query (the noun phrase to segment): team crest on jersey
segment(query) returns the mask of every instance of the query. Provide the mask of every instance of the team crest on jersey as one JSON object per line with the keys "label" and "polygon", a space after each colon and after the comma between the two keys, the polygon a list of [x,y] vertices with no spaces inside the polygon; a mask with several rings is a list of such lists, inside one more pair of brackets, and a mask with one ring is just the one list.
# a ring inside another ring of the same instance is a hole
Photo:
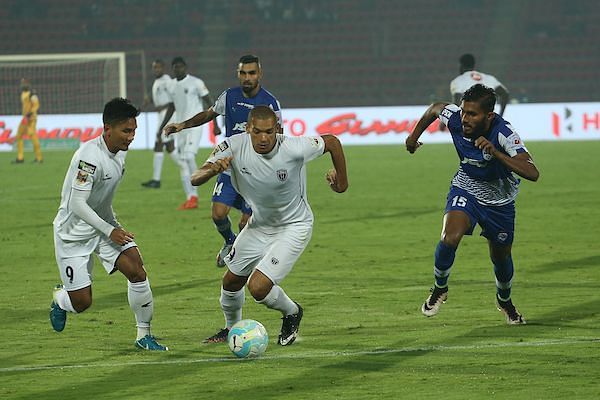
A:
{"label": "team crest on jersey", "polygon": [[279,262],[279,260],[277,258],[273,257],[271,258],[271,262],[273,265],[277,265]]}
{"label": "team crest on jersey", "polygon": [[92,164],[86,162],[82,160],[80,160],[78,165],[78,169],[90,174],[94,174],[95,170],[96,170],[96,166]]}
{"label": "team crest on jersey", "polygon": [[487,161],[490,161],[491,160],[493,156],[490,154],[484,151],[482,152],[483,156],[483,159]]}
{"label": "team crest on jersey", "polygon": [[81,184],[85,184],[87,181],[89,175],[87,172],[80,170],[79,170],[76,178],[77,182]]}
{"label": "team crest on jersey", "polygon": [[278,178],[281,182],[285,182],[287,179],[288,175],[288,171],[285,169],[281,169],[277,171],[277,174]]}

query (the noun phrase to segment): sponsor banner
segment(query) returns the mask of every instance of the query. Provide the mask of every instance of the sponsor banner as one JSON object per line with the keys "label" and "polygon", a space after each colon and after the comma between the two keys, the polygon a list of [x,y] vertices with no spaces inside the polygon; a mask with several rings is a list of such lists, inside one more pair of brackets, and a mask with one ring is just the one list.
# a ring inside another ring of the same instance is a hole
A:
{"label": "sponsor banner", "polygon": [[[284,127],[285,134],[293,136],[311,136],[328,134],[337,135],[344,145],[389,144],[403,144],[407,135],[411,132],[427,106],[400,106],[398,107],[356,107],[301,109],[283,109]],[[505,117],[525,141],[596,140],[600,139],[600,103],[547,103],[543,104],[508,104]],[[47,115],[41,114],[38,119],[37,132],[39,137],[46,140],[75,139],[83,142],[102,134],[101,114],[55,115]],[[153,147],[156,133],[160,122],[157,113],[142,113],[137,119],[138,127],[135,139],[130,149],[149,149]],[[0,116],[0,151],[11,150],[21,118],[20,116]],[[422,135],[421,140],[427,143],[437,143],[450,142],[451,138],[447,131],[439,131],[439,124],[436,120]],[[211,147],[223,140],[224,136],[216,137],[212,134],[212,123],[202,130],[204,131],[200,147]]]}

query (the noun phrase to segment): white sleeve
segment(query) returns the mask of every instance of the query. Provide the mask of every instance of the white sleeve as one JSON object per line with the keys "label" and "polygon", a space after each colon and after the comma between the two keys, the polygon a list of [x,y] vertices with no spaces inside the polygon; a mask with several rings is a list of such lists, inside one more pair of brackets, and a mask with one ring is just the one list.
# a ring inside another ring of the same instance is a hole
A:
{"label": "white sleeve", "polygon": [[448,122],[451,117],[455,113],[460,111],[460,109],[457,105],[453,104],[448,104],[442,111],[438,117],[440,121],[446,125],[448,125]]}
{"label": "white sleeve", "polygon": [[495,76],[491,75],[486,75],[485,83],[484,84],[489,87],[495,89],[498,87],[502,87],[506,89],[502,84]]}
{"label": "white sleeve", "polygon": [[290,149],[292,154],[303,160],[306,163],[315,159],[324,154],[325,142],[321,136],[299,137],[290,137],[286,136],[285,139]]}
{"label": "white sleeve", "polygon": [[230,139],[226,139],[226,140],[217,145],[207,160],[207,162],[212,163],[220,159],[234,156],[230,144]]}
{"label": "white sleeve", "polygon": [[204,82],[200,79],[199,78],[196,82],[196,87],[201,98],[204,97],[209,94],[209,90],[207,88]]}
{"label": "white sleeve", "polygon": [[109,237],[112,231],[115,227],[102,219],[98,215],[88,204],[87,201],[91,192],[87,190],[80,190],[73,188],[71,191],[68,207],[72,210],[74,214],[91,226],[101,232],[108,237]]}
{"label": "white sleeve", "polygon": [[225,115],[226,109],[225,111],[226,105],[226,99],[227,91],[224,91],[217,99],[215,103],[212,108],[214,112],[215,112],[220,115]]}
{"label": "white sleeve", "polygon": [[513,157],[520,153],[524,152],[528,152],[523,142],[518,134],[510,124],[507,124],[507,126],[510,130],[510,132],[505,134],[506,133],[500,132],[498,134],[498,142],[504,151],[511,157]]}

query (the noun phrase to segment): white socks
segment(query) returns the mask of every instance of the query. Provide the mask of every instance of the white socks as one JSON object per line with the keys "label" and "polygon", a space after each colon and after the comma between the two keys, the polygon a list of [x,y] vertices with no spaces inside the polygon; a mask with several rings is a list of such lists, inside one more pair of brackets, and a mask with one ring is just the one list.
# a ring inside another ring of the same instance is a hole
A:
{"label": "white socks", "polygon": [[299,311],[297,306],[287,295],[281,287],[274,285],[271,290],[264,299],[256,302],[263,304],[269,308],[281,311],[284,316],[295,314]]}
{"label": "white socks", "polygon": [[198,193],[197,188],[192,185],[190,181],[191,175],[197,170],[197,165],[195,159],[195,155],[192,153],[184,153],[176,160],[180,168],[180,175],[183,187],[185,192],[188,199],[193,196],[197,197]]}
{"label": "white socks", "polygon": [[161,175],[163,164],[164,157],[164,153],[162,151],[160,152],[154,152],[153,165],[153,174],[152,179],[156,181],[160,181],[161,179]]}
{"label": "white socks", "polygon": [[150,334],[150,325],[153,315],[153,298],[152,293],[148,279],[144,280],[146,281],[132,283],[128,281],[128,300],[131,308],[135,314],[137,330],[137,339],[140,339],[149,334]]}
{"label": "white socks", "polygon": [[234,292],[228,291],[222,288],[221,287],[221,292],[220,303],[222,308],[226,323],[226,328],[229,328],[242,319],[242,308],[245,301],[245,293],[243,288],[238,291]]}
{"label": "white socks", "polygon": [[73,306],[67,291],[63,288],[57,290],[53,293],[54,301],[56,302],[60,308],[68,312],[76,313],[76,311]]}

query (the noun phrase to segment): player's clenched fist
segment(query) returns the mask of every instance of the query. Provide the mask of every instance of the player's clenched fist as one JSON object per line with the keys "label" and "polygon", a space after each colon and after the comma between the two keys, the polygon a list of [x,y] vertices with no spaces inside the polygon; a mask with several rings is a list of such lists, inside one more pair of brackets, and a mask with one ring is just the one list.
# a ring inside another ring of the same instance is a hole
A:
{"label": "player's clenched fist", "polygon": [[167,136],[171,134],[179,132],[184,129],[184,125],[181,123],[175,123],[171,124],[168,124],[163,130],[164,132]]}
{"label": "player's clenched fist", "polygon": [[330,186],[332,190],[336,192],[341,193],[345,192],[347,188],[347,184],[344,185],[339,183],[337,176],[337,172],[335,169],[331,169],[327,172],[326,177],[326,179]]}
{"label": "player's clenched fist", "polygon": [[210,167],[213,172],[217,174],[222,172],[228,169],[231,161],[234,157],[228,157],[221,159],[217,160],[213,163],[212,163]]}

